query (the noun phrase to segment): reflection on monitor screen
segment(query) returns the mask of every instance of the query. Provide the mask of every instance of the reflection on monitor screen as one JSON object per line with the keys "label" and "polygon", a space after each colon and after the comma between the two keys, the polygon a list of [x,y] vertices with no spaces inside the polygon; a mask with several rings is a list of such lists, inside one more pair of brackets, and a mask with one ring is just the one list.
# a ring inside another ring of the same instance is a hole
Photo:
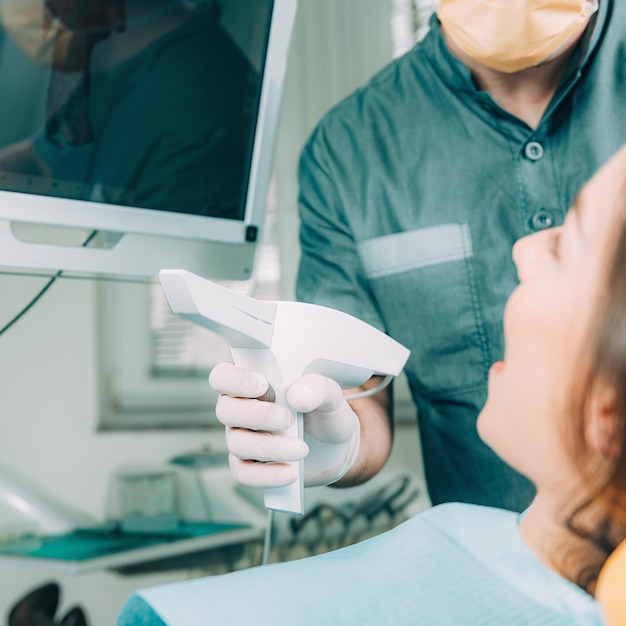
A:
{"label": "reflection on monitor screen", "polygon": [[[214,275],[249,274],[253,249],[261,222],[295,0],[0,0],[0,85],[4,95],[0,105],[0,219],[75,227],[125,234],[113,249],[93,251],[90,262],[87,250],[64,250],[48,244],[38,248],[17,239],[9,244],[30,257],[22,263],[0,252],[0,264],[144,275],[152,275],[180,257],[179,265],[206,265],[202,273]],[[1,235],[9,238],[8,221],[3,222]],[[208,242],[219,244],[213,251]]]}

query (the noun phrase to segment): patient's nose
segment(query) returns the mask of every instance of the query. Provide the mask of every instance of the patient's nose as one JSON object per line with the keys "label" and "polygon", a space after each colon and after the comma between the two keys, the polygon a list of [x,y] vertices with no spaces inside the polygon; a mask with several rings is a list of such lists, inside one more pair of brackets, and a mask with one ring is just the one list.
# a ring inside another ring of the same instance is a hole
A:
{"label": "patient's nose", "polygon": [[534,272],[543,267],[550,258],[556,258],[556,247],[560,228],[552,228],[519,239],[514,245],[512,251],[513,260],[516,267],[519,279],[522,282],[532,276]]}

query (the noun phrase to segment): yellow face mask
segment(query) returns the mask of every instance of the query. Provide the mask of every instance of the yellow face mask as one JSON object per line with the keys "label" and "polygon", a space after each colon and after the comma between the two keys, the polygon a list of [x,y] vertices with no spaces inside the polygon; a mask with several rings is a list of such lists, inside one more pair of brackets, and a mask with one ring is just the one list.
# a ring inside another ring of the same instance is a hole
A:
{"label": "yellow face mask", "polygon": [[497,71],[512,73],[534,66],[549,58],[566,45],[583,29],[590,17],[599,8],[596,0],[440,0],[437,15],[445,32],[461,51],[483,64]]}

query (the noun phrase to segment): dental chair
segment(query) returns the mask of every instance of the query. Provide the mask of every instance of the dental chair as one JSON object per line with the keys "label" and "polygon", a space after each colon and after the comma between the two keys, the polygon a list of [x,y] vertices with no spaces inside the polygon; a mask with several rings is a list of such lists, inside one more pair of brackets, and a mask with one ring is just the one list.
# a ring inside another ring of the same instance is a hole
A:
{"label": "dental chair", "polygon": [[603,609],[606,620],[608,626],[626,626],[626,540],[624,540],[611,555],[604,565],[600,573],[597,584],[596,597]]}

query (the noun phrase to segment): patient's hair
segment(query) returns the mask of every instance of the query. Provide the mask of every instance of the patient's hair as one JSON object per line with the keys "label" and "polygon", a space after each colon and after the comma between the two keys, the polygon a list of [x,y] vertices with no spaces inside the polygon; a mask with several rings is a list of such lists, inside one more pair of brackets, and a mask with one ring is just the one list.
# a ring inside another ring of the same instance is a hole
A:
{"label": "patient's hair", "polygon": [[612,435],[617,441],[619,451],[605,487],[598,495],[612,517],[616,518],[626,525],[626,171],[624,175],[619,202],[621,210],[620,223],[616,232],[613,254],[607,269],[608,278],[606,284],[604,297],[599,305],[594,325],[589,386],[594,381],[608,384],[615,392],[615,413],[617,417],[617,427]]}
{"label": "patient's hair", "polygon": [[[607,255],[606,276],[602,297],[597,304],[592,324],[587,356],[581,363],[587,362],[583,382],[579,378],[572,395],[574,406],[573,416],[577,417],[569,434],[573,453],[583,477],[591,488],[593,497],[573,512],[568,521],[571,530],[589,539],[605,557],[598,563],[582,568],[577,583],[587,589],[594,584],[603,561],[625,537],[626,533],[626,170],[618,201],[621,211]],[[617,454],[601,466],[588,448],[585,438],[586,417],[589,410],[593,392],[600,384],[615,391],[615,413],[618,422],[609,432]],[[600,513],[591,517],[598,520],[594,529],[590,530],[578,523],[590,509]]]}

